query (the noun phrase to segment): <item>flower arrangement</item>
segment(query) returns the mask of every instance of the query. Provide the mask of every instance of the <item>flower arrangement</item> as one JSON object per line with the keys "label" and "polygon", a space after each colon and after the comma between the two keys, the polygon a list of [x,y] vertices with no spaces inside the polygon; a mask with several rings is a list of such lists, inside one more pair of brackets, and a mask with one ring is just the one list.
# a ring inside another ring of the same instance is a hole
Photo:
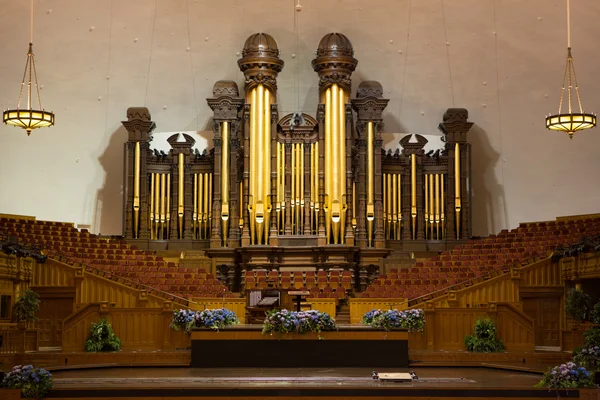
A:
{"label": "flower arrangement", "polygon": [[409,330],[409,332],[424,331],[425,321],[423,310],[417,309],[412,309],[401,311],[396,309],[385,311],[378,309],[373,309],[362,316],[361,323],[365,325],[369,325],[374,328],[388,331],[395,328],[404,328]]}
{"label": "flower arrangement", "polygon": [[598,370],[600,366],[600,346],[589,346],[591,347],[584,348],[574,357],[573,362],[578,365],[585,367],[591,370]]}
{"label": "flower arrangement", "polygon": [[6,374],[0,386],[2,387],[14,389],[21,389],[22,396],[25,398],[42,398],[50,391],[53,385],[52,378],[52,374],[45,369],[41,368],[35,368],[31,365],[22,366],[18,365],[13,367],[12,371]]}
{"label": "flower arrangement", "polygon": [[549,372],[545,373],[542,380],[535,387],[545,387],[553,389],[587,388],[595,388],[596,386],[590,373],[582,366],[578,367],[574,362],[569,362],[552,368]]}
{"label": "flower arrangement", "polygon": [[239,324],[239,321],[235,313],[230,310],[223,308],[219,309],[213,309],[200,311],[195,313],[194,318],[194,326],[199,327],[209,328],[217,330],[229,325]]}
{"label": "flower arrangement", "polygon": [[308,332],[315,332],[319,333],[323,331],[330,331],[338,329],[335,322],[329,314],[314,310],[310,310],[297,312],[284,309],[280,310],[275,309],[269,312],[264,322],[262,334],[273,334],[274,332],[283,333],[295,333],[302,334]]}
{"label": "flower arrangement", "polygon": [[212,309],[200,311],[185,310],[181,309],[177,311],[174,311],[172,321],[169,327],[177,331],[182,330],[189,334],[194,326],[196,327],[209,328],[217,330],[229,325],[239,324],[239,321],[235,313],[227,309],[223,308],[221,309]]}

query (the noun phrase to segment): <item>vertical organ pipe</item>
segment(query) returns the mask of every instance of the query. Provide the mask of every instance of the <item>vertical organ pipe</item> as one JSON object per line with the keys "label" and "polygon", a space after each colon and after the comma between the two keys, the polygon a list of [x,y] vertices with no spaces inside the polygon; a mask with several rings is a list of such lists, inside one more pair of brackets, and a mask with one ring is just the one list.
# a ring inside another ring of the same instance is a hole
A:
{"label": "vertical organ pipe", "polygon": [[209,174],[204,172],[204,182],[203,187],[204,185],[203,200],[203,221],[202,219],[203,237],[204,239],[208,239],[208,215],[209,193]]}
{"label": "vertical organ pipe", "polygon": [[332,190],[332,171],[331,166],[333,157],[331,148],[332,134],[332,88],[327,88],[325,95],[325,139],[324,137],[325,147],[324,151],[325,157],[325,169],[324,173],[325,185],[325,191],[324,195],[325,201],[324,207],[325,215],[326,243],[329,244],[331,239],[331,200],[333,195]]}
{"label": "vertical organ pipe", "polygon": [[196,205],[197,209],[197,221],[196,225],[197,229],[197,234],[199,239],[202,239],[202,235],[203,207],[203,188],[204,184],[203,179],[203,174],[198,172],[197,176],[198,182],[197,191],[197,195],[198,201]]}
{"label": "vertical organ pipe", "polygon": [[261,150],[261,154],[264,158],[263,165],[263,204],[265,205],[264,214],[264,244],[269,244],[269,235],[271,211],[272,207],[271,200],[271,135],[271,106],[270,92],[268,88],[264,88],[264,95],[263,108],[264,112],[263,141],[263,149]]}
{"label": "vertical organ pipe", "polygon": [[340,184],[340,178],[339,139],[340,141],[339,132],[340,118],[338,110],[339,98],[339,92],[337,84],[333,84],[331,90],[331,111],[332,115],[331,126],[331,152],[332,156],[331,165],[332,180],[330,197],[332,230],[333,240],[333,244],[338,244],[338,237],[340,229],[340,194],[339,190]]}
{"label": "vertical organ pipe", "polygon": [[429,174],[425,174],[424,179],[425,177],[424,184],[424,192],[425,204],[424,208],[425,232],[425,238],[428,239],[429,235]]}
{"label": "vertical organ pipe", "polygon": [[429,198],[430,206],[429,218],[430,228],[430,239],[435,239],[434,236],[434,229],[435,225],[434,221],[435,217],[434,212],[435,207],[434,190],[435,192],[434,185],[434,175],[430,173],[429,178],[429,192],[430,200]]}
{"label": "vertical organ pipe", "polygon": [[133,238],[138,238],[139,234],[139,228],[140,206],[140,179],[141,163],[140,156],[141,158],[140,143],[138,142],[135,143],[134,166],[134,180],[133,184],[134,188],[133,209]]}
{"label": "vertical organ pipe", "polygon": [[257,88],[257,130],[255,133],[257,148],[255,148],[256,153],[253,156],[257,158],[256,173],[258,177],[254,195],[256,199],[255,202],[256,212],[256,228],[257,244],[262,244],[263,235],[265,230],[265,205],[263,200],[264,194],[264,177],[265,161],[263,156],[264,146],[264,137],[263,133],[264,127],[264,88],[262,84],[259,84]]}
{"label": "vertical organ pipe", "polygon": [[440,196],[440,174],[435,174],[435,215],[436,237],[439,241],[440,239],[440,229],[439,231],[440,225],[440,205],[441,201]]}
{"label": "vertical organ pipe", "polygon": [[179,152],[178,159],[178,220],[179,238],[183,239],[183,228],[184,206],[184,171],[185,173],[184,164],[184,154]]}
{"label": "vertical organ pipe", "polygon": [[460,148],[458,142],[455,145],[454,159],[455,187],[455,202],[456,224],[456,238],[460,240],[460,223],[461,201],[461,190],[460,157]]}
{"label": "vertical organ pipe", "polygon": [[344,243],[346,224],[346,212],[347,208],[346,199],[346,189],[347,178],[346,175],[346,162],[347,162],[345,149],[346,147],[346,115],[345,111],[346,101],[345,90],[341,87],[339,87],[338,105],[339,119],[339,139],[338,162],[340,167],[339,176],[339,190],[340,212],[340,232],[339,243]]}
{"label": "vertical organ pipe", "polygon": [[392,174],[392,186],[391,184],[392,190],[392,208],[393,212],[392,219],[392,239],[398,239],[394,236],[396,235],[397,225],[397,174]]}
{"label": "vertical organ pipe", "polygon": [[398,224],[396,237],[399,241],[401,239],[402,219],[402,175],[398,173]]}
{"label": "vertical organ pipe", "polygon": [[[374,141],[373,124],[370,120],[367,124],[367,175],[366,179],[367,185],[367,202],[366,209],[367,231],[367,245],[372,247],[373,237],[374,211]],[[385,178],[384,180],[384,187],[385,185]],[[385,194],[385,187],[384,192]]]}
{"label": "vertical organ pipe", "polygon": [[249,198],[248,205],[250,222],[248,221],[250,232],[250,244],[256,244],[256,225],[255,212],[256,214],[255,202],[257,198],[256,191],[256,184],[257,164],[256,149],[257,147],[256,138],[258,130],[257,117],[257,110],[258,106],[257,101],[257,88],[253,88],[250,96],[252,102],[250,108],[251,119],[250,124],[250,162],[249,185]]}
{"label": "vertical organ pipe", "polygon": [[155,219],[155,239],[159,240],[160,212],[160,178],[161,174],[155,174],[155,197],[154,201],[155,209],[154,213]]}
{"label": "vertical organ pipe", "polygon": [[415,154],[411,154],[411,206],[412,228],[412,238],[416,240],[416,222],[417,213],[416,190],[416,186],[417,162]]}
{"label": "vertical organ pipe", "polygon": [[155,188],[154,183],[155,185],[154,173],[150,174],[150,184],[149,207],[149,215],[150,235],[151,239],[155,239],[154,234],[154,194]]}
{"label": "vertical organ pipe", "polygon": [[161,191],[160,196],[161,200],[160,213],[160,235],[159,239],[165,239],[164,235],[165,227],[165,223],[166,217],[165,219],[166,196],[166,174],[160,174],[161,180]]}
{"label": "vertical organ pipe", "polygon": [[199,199],[198,190],[198,174],[193,174],[193,208],[192,221],[193,233],[193,237],[196,238],[197,234],[199,221],[198,212],[198,203]]}
{"label": "vertical organ pipe", "polygon": [[166,239],[170,239],[170,231],[171,209],[171,175],[169,172],[167,175],[167,192],[166,197],[167,195],[166,210]]}
{"label": "vertical organ pipe", "polygon": [[230,164],[229,159],[229,138],[230,134],[229,129],[229,122],[225,121],[221,125],[222,137],[221,171],[221,196],[222,200],[221,209],[221,221],[222,243],[225,248],[227,245],[228,231],[229,209],[229,168]]}

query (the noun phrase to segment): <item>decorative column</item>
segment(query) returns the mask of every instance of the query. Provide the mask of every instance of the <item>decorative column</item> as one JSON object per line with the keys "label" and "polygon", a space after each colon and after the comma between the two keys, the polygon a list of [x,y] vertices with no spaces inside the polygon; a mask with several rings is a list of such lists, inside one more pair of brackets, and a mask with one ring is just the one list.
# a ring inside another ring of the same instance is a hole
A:
{"label": "decorative column", "polygon": [[411,142],[412,135],[407,135],[400,140],[402,148],[402,154],[408,158],[408,178],[405,180],[409,182],[408,189],[403,191],[408,194],[408,210],[409,208],[408,218],[404,218],[405,222],[404,231],[409,231],[409,238],[413,240],[424,240],[424,217],[423,176],[422,157],[424,154],[424,147],[428,141],[421,135],[415,134],[416,142]]}
{"label": "decorative column", "polygon": [[324,174],[325,157],[324,152],[325,147],[324,144],[324,134],[325,112],[325,105],[321,103],[318,106],[317,110],[318,132],[318,141],[319,145],[318,154],[318,182],[319,192],[318,196],[320,208],[318,215],[318,237],[317,241],[319,246],[324,246],[327,242],[325,226],[325,197]]}
{"label": "decorative column", "polygon": [[[193,185],[190,165],[193,145],[195,144],[195,140],[190,136],[186,134],[173,134],[167,140],[171,147],[173,177],[172,181],[173,191],[172,189],[171,226],[171,239],[189,240],[193,239],[192,211],[193,205],[192,199],[193,193]],[[184,141],[179,141],[180,135],[184,137]]]}
{"label": "decorative column", "polygon": [[244,145],[243,166],[243,172],[242,176],[243,182],[243,197],[242,195],[243,202],[241,210],[243,217],[243,223],[241,239],[241,245],[244,247],[250,245],[249,216],[249,212],[248,208],[249,200],[249,173],[250,165],[249,158],[250,154],[248,149],[250,144],[250,104],[245,104],[243,108],[243,141]]}
{"label": "decorative column", "polygon": [[[446,137],[446,147],[448,155],[448,169],[446,202],[447,240],[464,240],[469,239],[471,232],[470,200],[471,194],[467,183],[470,179],[470,145],[467,141],[467,134],[473,124],[467,121],[468,117],[468,110],[461,108],[450,108],[444,113],[443,122],[439,124],[439,128]],[[457,176],[460,180],[457,185]],[[457,186],[460,190],[457,194]],[[455,171],[458,166],[459,171]]]}
{"label": "decorative column", "polygon": [[[313,69],[319,76],[319,89],[320,103],[324,104],[324,188],[325,231],[327,244],[345,244],[347,211],[348,207],[348,190],[346,169],[348,161],[347,154],[353,150],[347,146],[352,142],[347,140],[348,136],[353,137],[352,132],[347,131],[347,126],[346,106],[349,102],[351,86],[351,75],[359,61],[353,57],[354,53],[351,42],[345,35],[338,33],[331,33],[324,36],[319,43],[316,56],[312,63]],[[353,239],[352,232],[349,237]]]}
{"label": "decorative column", "polygon": [[357,114],[357,125],[359,160],[359,175],[358,192],[360,208],[360,220],[357,213],[357,236],[361,247],[385,248],[382,193],[382,142],[383,120],[382,113],[390,100],[383,98],[383,90],[381,84],[376,81],[364,81],[358,86],[357,98],[352,100],[352,105]]}
{"label": "decorative column", "polygon": [[[214,147],[213,190],[213,212],[211,224],[211,248],[220,247],[238,247],[239,227],[238,186],[237,154],[239,146],[238,128],[239,124],[239,113],[244,103],[243,99],[239,97],[237,84],[233,81],[217,81],[213,88],[213,97],[206,100],[213,111],[213,119],[215,135],[213,139]],[[223,152],[223,148],[227,149],[226,158]],[[222,142],[227,139],[227,144]]]}
{"label": "decorative column", "polygon": [[128,140],[125,144],[124,149],[125,154],[124,193],[123,233],[126,239],[149,239],[148,212],[147,160],[150,149],[149,142],[151,138],[151,133],[156,127],[147,108],[143,107],[132,107],[127,110],[127,121],[122,121],[123,126],[128,130]]}

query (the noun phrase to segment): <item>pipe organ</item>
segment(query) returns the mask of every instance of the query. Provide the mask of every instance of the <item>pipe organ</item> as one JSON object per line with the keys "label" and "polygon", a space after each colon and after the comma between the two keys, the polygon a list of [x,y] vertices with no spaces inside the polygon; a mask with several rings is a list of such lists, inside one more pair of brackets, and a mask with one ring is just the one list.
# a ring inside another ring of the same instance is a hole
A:
{"label": "pipe organ", "polygon": [[277,101],[277,77],[284,67],[275,38],[258,32],[246,40],[238,65],[246,80],[242,94],[234,81],[217,81],[207,102],[213,113],[213,147],[210,151],[194,148],[195,142],[189,135],[177,134],[167,139],[172,149],[167,153],[150,148],[151,132],[155,127],[146,108],[130,108],[124,125],[130,134],[125,149],[124,235],[127,239],[149,248],[194,248],[221,249],[218,254],[235,262],[248,251],[262,263],[276,263],[280,256],[265,256],[281,249],[298,246],[307,249],[347,248],[347,264],[352,256],[361,264],[370,264],[389,253],[390,249],[413,251],[442,250],[470,237],[470,147],[466,136],[471,126],[465,109],[448,109],[439,125],[445,144],[440,150],[425,152],[427,141],[422,135],[407,135],[391,150],[383,150],[384,112],[388,102],[383,96],[383,86],[375,81],[360,82],[354,98],[351,92],[351,76],[357,65],[352,44],[346,36],[338,33],[327,34],[320,42],[312,66],[319,79],[319,102],[315,116],[299,111],[279,117]]}

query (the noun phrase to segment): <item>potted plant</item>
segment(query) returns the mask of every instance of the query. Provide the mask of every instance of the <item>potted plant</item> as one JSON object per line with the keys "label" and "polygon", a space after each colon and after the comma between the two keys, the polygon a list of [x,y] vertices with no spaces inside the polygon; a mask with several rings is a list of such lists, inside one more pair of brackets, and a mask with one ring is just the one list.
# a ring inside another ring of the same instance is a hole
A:
{"label": "potted plant", "polygon": [[85,344],[85,352],[101,352],[120,351],[121,347],[121,340],[116,336],[112,327],[105,319],[101,319],[98,323],[92,323],[88,338]]}
{"label": "potted plant", "polygon": [[591,300],[590,296],[585,293],[581,290],[575,289],[571,289],[567,295],[565,299],[565,311],[568,316],[578,322],[582,322],[586,320],[590,315],[591,307]]}
{"label": "potted plant", "polygon": [[32,290],[28,289],[21,294],[13,306],[12,318],[19,324],[20,328],[25,328],[29,322],[35,321],[38,319],[36,315],[40,310],[40,304],[39,295]]}
{"label": "potted plant", "polygon": [[481,319],[478,319],[475,324],[474,335],[467,335],[464,340],[465,346],[468,351],[477,352],[484,352],[488,353],[493,352],[500,352],[504,350],[504,345],[502,341],[496,338],[496,329],[494,321],[488,318]]}
{"label": "potted plant", "polygon": [[1,387],[12,389],[20,389],[22,397],[27,398],[34,398],[41,399],[50,391],[53,385],[52,378],[52,374],[45,369],[41,368],[35,368],[31,365],[23,366],[17,365],[6,375],[1,383]]}

